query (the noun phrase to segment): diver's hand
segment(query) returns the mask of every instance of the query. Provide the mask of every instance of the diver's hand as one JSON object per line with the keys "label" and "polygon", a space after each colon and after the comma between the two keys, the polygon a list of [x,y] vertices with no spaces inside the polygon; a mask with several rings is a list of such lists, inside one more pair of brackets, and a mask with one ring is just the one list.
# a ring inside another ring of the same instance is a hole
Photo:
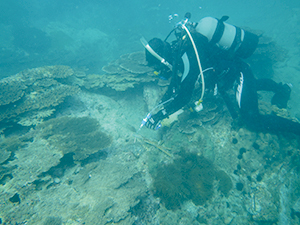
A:
{"label": "diver's hand", "polygon": [[159,112],[151,117],[152,118],[149,118],[145,125],[148,128],[155,130],[159,129],[161,126],[161,122],[164,118],[165,117],[161,111]]}

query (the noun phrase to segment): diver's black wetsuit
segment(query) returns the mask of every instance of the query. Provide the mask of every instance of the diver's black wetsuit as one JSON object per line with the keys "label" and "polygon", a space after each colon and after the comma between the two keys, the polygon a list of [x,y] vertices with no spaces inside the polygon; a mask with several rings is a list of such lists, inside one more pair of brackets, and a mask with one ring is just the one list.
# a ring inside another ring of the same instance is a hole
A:
{"label": "diver's black wetsuit", "polygon": [[[175,65],[173,64],[175,70],[178,69],[184,74],[184,64],[182,58],[186,58],[188,62],[189,66],[189,70],[185,78],[173,76],[169,87],[167,91],[162,100],[163,102],[173,96],[175,91],[175,97],[173,101],[165,107],[168,116],[169,115],[175,112],[184,106],[190,101],[193,94],[195,88],[195,84],[198,78],[199,73],[200,73],[195,54],[195,52],[190,41],[184,41],[181,45],[179,50],[173,47],[173,51],[180,56],[176,59],[173,60],[179,62]],[[209,51],[207,38],[203,36],[198,33],[193,34],[194,41],[197,47],[199,56],[203,70],[213,66],[210,62],[209,57],[210,54]]]}
{"label": "diver's black wetsuit", "polygon": [[[253,129],[258,131],[281,132],[291,132],[300,135],[300,124],[278,116],[272,115],[263,115],[259,113],[257,91],[261,90],[272,91],[276,93],[280,89],[280,85],[269,79],[255,79],[249,65],[238,58],[227,60],[208,44],[207,38],[196,32],[191,32],[197,48],[203,70],[212,67],[215,69],[204,73],[206,85],[207,88],[212,88],[217,84],[218,90],[221,95],[225,96],[228,90],[234,88],[236,93],[236,101],[240,110],[241,117],[248,126]],[[164,109],[152,117],[152,121],[149,121],[147,125],[152,125],[170,115],[189,103],[192,97],[196,82],[200,73],[194,49],[188,37],[180,45],[180,50],[173,47],[173,51],[180,56],[177,64],[173,65],[173,69],[177,67],[183,74],[188,73],[184,79],[173,76],[171,83],[162,101],[169,99],[173,96],[174,100],[164,107]],[[173,46],[178,46],[178,43],[173,43]]]}
{"label": "diver's black wetsuit", "polygon": [[300,124],[284,118],[274,115],[263,115],[259,113],[258,104],[258,100],[257,91],[261,90],[272,91],[276,93],[280,86],[275,82],[269,79],[262,79],[256,80],[249,66],[246,63],[242,69],[241,67],[241,74],[240,79],[241,81],[243,76],[243,84],[241,90],[241,98],[239,107],[242,118],[245,123],[251,128],[255,130],[259,130],[278,133],[279,132],[290,132],[295,134],[300,135]]}

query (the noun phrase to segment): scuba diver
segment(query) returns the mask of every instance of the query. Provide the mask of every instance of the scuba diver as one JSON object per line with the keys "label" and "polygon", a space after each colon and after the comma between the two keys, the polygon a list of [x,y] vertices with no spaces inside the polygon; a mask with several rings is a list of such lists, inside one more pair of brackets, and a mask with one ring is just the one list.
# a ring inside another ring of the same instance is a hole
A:
{"label": "scuba diver", "polygon": [[[206,90],[210,90],[214,91],[214,96],[218,93],[222,96],[232,117],[236,118],[238,114],[236,108],[238,107],[241,118],[248,127],[257,131],[261,131],[277,133],[282,132],[290,132],[300,136],[300,123],[295,122],[285,118],[274,115],[263,115],[259,113],[257,91],[263,90],[267,91],[271,91],[275,93],[272,99],[272,104],[276,105],[280,108],[286,108],[290,97],[291,89],[288,84],[277,83],[270,79],[256,79],[253,74],[248,64],[242,60],[252,55],[258,45],[259,37],[256,35],[238,27],[225,23],[228,17],[224,16],[220,19],[210,17],[206,17],[202,19],[197,23],[190,22],[191,13],[186,13],[185,18],[177,24],[164,41],[160,39],[156,38],[151,39],[148,44],[142,37],[141,41],[145,48],[146,60],[149,65],[159,72],[159,76],[167,79],[171,77],[171,82],[159,105],[155,109],[160,108],[158,112],[153,115],[154,110],[151,111],[143,121],[140,128],[145,125],[146,127],[157,130],[161,125],[161,121],[190,103],[192,98],[201,86],[201,96],[199,100],[195,102],[196,108],[201,111],[204,94]],[[173,32],[175,35],[176,39],[170,43],[166,41]],[[234,100],[230,94],[233,88],[235,93]],[[205,102],[203,104],[205,108]]]}

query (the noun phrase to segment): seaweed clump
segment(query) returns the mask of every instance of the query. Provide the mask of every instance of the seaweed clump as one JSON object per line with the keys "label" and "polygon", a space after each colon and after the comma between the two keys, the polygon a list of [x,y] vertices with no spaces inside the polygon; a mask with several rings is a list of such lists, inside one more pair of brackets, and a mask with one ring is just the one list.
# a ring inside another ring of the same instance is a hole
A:
{"label": "seaweed clump", "polygon": [[231,178],[224,172],[221,173],[217,171],[211,162],[202,156],[192,153],[181,153],[179,158],[175,159],[173,163],[159,166],[154,175],[153,187],[154,195],[160,198],[167,209],[174,210],[179,209],[182,203],[188,200],[192,200],[195,205],[202,205],[213,197],[214,189],[213,183],[216,178],[220,180],[219,185],[220,183],[219,189],[223,194],[227,195],[232,186]]}

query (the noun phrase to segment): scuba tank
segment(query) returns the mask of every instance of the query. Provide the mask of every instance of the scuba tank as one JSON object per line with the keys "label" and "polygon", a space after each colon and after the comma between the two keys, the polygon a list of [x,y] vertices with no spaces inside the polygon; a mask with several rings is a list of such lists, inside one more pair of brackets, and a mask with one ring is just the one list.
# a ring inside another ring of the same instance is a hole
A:
{"label": "scuba tank", "polygon": [[216,46],[220,49],[228,53],[229,55],[234,56],[234,55],[245,59],[251,56],[255,50],[258,44],[259,38],[258,36],[252,33],[238,27],[232,25],[224,22],[230,17],[224,15],[221,19],[217,19],[212,17],[206,17],[201,19],[198,23],[196,27],[196,31],[208,38],[209,43]]}

